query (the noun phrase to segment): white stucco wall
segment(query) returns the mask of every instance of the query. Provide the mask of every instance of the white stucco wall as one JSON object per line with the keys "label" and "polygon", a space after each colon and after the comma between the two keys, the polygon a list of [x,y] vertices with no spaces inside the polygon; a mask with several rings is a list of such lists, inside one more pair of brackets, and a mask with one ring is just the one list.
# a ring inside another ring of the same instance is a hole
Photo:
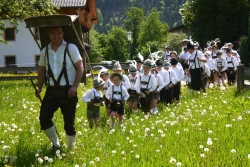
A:
{"label": "white stucco wall", "polygon": [[[28,28],[25,28],[26,26],[25,22],[21,22],[19,25],[19,31],[20,32],[16,33],[16,39],[17,40],[8,42],[11,45],[7,46],[4,44],[0,44],[0,67],[4,67],[5,65],[5,56],[10,55],[15,55],[16,57],[16,63],[18,67],[26,67],[35,66],[35,55],[40,55],[40,49],[39,49]],[[8,24],[10,23],[6,20],[5,22],[5,26],[8,27],[12,27]],[[33,28],[30,30],[34,31]]]}

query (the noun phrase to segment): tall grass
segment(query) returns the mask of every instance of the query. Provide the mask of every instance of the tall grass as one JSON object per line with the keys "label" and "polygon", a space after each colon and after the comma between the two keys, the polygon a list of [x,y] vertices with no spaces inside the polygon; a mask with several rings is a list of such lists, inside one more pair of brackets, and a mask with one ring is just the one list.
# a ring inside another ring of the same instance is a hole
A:
{"label": "tall grass", "polygon": [[157,166],[161,167],[168,166],[243,166],[250,166],[250,144],[249,139],[250,133],[249,126],[250,112],[249,108],[250,104],[250,92],[245,92],[235,97],[235,87],[230,87],[226,90],[214,89],[208,89],[206,94],[202,93],[196,94],[188,94],[186,88],[182,87],[181,103],[172,105],[167,109],[163,106],[159,106],[159,114],[148,117],[140,113],[127,116],[122,125],[110,130],[109,120],[106,116],[105,109],[101,107],[101,120],[102,126],[89,130],[86,115],[86,104],[81,101],[81,97],[84,92],[91,88],[92,82],[91,80],[88,85],[82,85],[79,87],[78,94],[79,99],[76,118],[77,136],[76,148],[71,153],[66,151],[67,147],[63,127],[63,120],[60,111],[56,112],[54,119],[55,124],[62,138],[64,152],[60,152],[57,156],[52,156],[49,151],[51,144],[43,132],[41,132],[38,118],[39,114],[40,102],[34,95],[34,91],[29,81],[1,81],[0,84],[0,132],[0,165],[5,166],[74,166],[99,166],[103,167],[108,166],[139,166]]}

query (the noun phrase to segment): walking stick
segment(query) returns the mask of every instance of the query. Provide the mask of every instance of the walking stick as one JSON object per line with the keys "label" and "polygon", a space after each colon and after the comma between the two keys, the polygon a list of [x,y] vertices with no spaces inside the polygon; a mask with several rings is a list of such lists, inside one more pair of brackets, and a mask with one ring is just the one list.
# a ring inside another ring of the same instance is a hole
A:
{"label": "walking stick", "polygon": [[[32,77],[30,77],[30,80],[33,87],[36,93],[38,94],[38,91],[33,81]],[[41,103],[42,103],[42,100],[40,94],[38,97]]]}
{"label": "walking stick", "polygon": [[[55,125],[54,125],[56,132],[57,135],[59,139],[61,145],[63,145],[63,142],[61,137]],[[32,78],[31,76],[30,78],[29,78],[34,89],[37,94],[38,94],[38,91],[36,87]],[[40,95],[38,97],[40,101],[41,105],[42,103],[42,99]]]}

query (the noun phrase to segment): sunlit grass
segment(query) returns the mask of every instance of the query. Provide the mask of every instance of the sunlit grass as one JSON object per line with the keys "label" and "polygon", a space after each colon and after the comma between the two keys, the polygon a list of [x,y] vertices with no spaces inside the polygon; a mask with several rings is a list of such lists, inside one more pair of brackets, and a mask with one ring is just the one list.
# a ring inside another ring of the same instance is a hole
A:
{"label": "sunlit grass", "polygon": [[[34,95],[34,91],[29,81],[0,81],[0,87],[1,91],[0,96],[0,154],[1,166],[47,166],[126,166],[181,166],[249,166],[250,156],[249,142],[250,96],[250,92],[245,92],[235,97],[235,88],[230,86],[227,90],[213,89],[208,89],[206,94],[202,93],[196,94],[188,94],[186,88],[182,87],[182,96],[181,101],[178,105],[174,104],[167,109],[163,106],[159,106],[159,114],[148,117],[141,113],[135,114],[131,114],[129,118],[127,117],[121,126],[116,126],[115,130],[110,130],[109,120],[106,116],[105,108],[101,108],[101,121],[102,125],[99,129],[95,128],[92,130],[88,128],[88,124],[86,116],[86,104],[81,101],[81,96],[86,90],[90,89],[92,84],[91,79],[87,86],[81,85],[78,91],[79,103],[78,103],[76,120],[77,134],[77,142],[74,152],[60,152],[57,156],[53,157],[48,150],[51,146],[50,142],[43,132],[40,132],[40,127],[38,118],[39,114],[40,102]],[[66,151],[65,138],[62,115],[58,110],[55,115],[54,121],[64,144],[62,148]],[[42,95],[44,95],[44,89]]]}

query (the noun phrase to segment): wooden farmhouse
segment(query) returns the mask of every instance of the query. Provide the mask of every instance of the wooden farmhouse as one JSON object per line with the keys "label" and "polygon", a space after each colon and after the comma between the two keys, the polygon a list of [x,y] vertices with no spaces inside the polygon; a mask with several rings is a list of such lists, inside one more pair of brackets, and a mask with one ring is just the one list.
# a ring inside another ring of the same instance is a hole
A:
{"label": "wooden farmhouse", "polygon": [[[6,27],[3,32],[3,38],[8,42],[9,46],[7,46],[4,44],[0,44],[0,67],[36,67],[40,56],[40,50],[36,43],[34,38],[26,27],[25,21],[20,22],[18,28],[20,32],[16,33],[13,27],[9,24],[9,20],[7,18],[4,22]],[[51,0],[59,9],[55,11],[59,14],[63,14],[70,15],[79,16],[80,21],[83,34],[82,38],[83,38],[85,48],[88,50],[90,46],[89,44],[89,34],[88,36],[89,31],[92,27],[93,24],[97,24],[98,18],[97,19],[96,0]],[[35,39],[39,38],[39,33],[37,28],[33,28],[32,30],[35,35]]]}

